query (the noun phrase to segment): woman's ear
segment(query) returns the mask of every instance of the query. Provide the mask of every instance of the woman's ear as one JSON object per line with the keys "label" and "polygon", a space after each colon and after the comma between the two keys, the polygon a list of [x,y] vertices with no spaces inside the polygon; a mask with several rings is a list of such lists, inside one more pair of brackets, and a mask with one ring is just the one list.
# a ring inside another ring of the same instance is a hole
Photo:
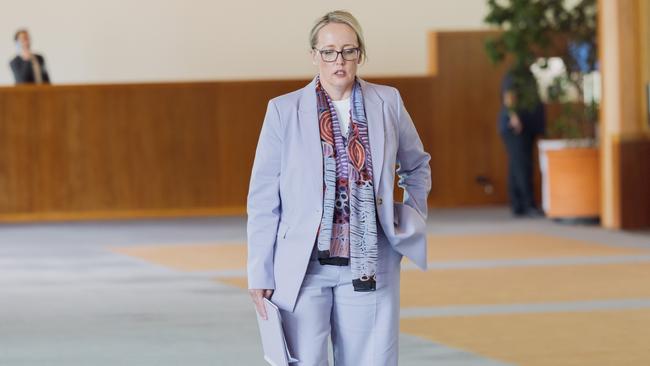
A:
{"label": "woman's ear", "polygon": [[317,65],[317,61],[316,57],[317,53],[313,48],[310,52],[312,60],[312,64],[315,65]]}

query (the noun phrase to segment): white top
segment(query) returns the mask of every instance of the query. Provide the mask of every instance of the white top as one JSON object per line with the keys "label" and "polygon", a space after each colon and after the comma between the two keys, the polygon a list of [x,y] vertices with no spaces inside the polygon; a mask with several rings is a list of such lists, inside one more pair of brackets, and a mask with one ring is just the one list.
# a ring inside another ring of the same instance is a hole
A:
{"label": "white top", "polygon": [[343,100],[337,101],[332,101],[337,115],[342,134],[346,138],[347,138],[350,122],[350,111],[351,97]]}

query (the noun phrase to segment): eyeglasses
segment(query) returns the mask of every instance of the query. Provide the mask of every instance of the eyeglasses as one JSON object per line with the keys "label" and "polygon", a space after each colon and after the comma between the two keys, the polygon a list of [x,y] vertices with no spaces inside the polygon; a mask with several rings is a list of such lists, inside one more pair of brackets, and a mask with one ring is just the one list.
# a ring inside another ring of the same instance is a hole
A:
{"label": "eyeglasses", "polygon": [[314,50],[320,53],[321,57],[324,62],[333,62],[337,60],[339,53],[341,56],[345,61],[355,61],[359,58],[360,52],[360,48],[347,48],[340,51],[337,51],[333,49],[327,49],[321,50],[314,48]]}

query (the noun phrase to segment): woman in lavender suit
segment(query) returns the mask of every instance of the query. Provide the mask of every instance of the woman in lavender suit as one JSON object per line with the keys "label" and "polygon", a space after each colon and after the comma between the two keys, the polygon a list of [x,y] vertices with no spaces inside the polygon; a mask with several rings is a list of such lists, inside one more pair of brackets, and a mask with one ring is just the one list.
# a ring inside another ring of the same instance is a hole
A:
{"label": "woman in lavender suit", "polygon": [[[423,145],[396,89],[366,82],[355,75],[366,55],[365,44],[360,25],[349,12],[333,11],[318,19],[310,34],[313,63],[319,68],[316,77],[305,88],[272,99],[269,103],[257,147],[248,196],[248,279],[249,291],[259,314],[266,318],[263,297],[270,298],[281,310],[288,347],[300,365],[327,365],[327,343],[330,336],[333,346],[334,361],[337,366],[397,365],[398,349],[400,260],[404,254],[421,269],[426,269],[426,232],[427,198],[431,184],[429,163],[430,157],[423,149]],[[399,177],[399,186],[404,189],[404,202],[393,202],[395,172]]]}

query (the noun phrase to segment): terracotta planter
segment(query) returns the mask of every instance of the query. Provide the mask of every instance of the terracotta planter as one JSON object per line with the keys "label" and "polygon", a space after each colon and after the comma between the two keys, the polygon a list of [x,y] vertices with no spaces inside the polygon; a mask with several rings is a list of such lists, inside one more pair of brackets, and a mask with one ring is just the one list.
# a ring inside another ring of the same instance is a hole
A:
{"label": "terracotta planter", "polygon": [[600,176],[599,153],[598,148],[592,147],[589,140],[542,140],[538,142],[540,158],[540,168],[542,175],[542,198],[544,211],[549,218],[562,219],[597,219],[600,215]]}

